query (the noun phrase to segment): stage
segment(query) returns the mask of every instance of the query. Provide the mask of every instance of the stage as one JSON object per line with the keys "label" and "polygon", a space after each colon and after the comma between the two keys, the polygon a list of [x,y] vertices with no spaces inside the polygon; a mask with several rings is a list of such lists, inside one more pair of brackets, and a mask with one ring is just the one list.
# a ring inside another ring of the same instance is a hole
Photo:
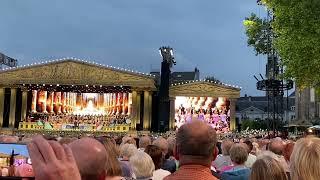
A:
{"label": "stage", "polygon": [[[157,103],[159,103],[154,75],[116,67],[71,58],[41,62],[0,71],[0,128],[15,128],[19,131],[40,132],[44,131],[53,132],[68,132],[72,131],[109,133],[110,132],[120,133],[140,131],[150,131],[159,122],[157,118],[158,108]],[[170,84],[170,117],[167,130],[171,131],[192,120],[203,120],[219,131],[231,131],[235,129],[235,107],[236,99],[240,97],[240,87],[211,81],[199,80]]]}

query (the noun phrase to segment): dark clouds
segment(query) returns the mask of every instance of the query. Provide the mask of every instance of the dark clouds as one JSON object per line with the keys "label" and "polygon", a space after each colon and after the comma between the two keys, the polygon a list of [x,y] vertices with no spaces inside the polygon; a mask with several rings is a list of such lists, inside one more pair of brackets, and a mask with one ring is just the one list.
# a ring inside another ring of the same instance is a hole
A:
{"label": "dark clouds", "polygon": [[207,75],[214,75],[223,81],[244,87],[241,93],[255,94],[259,93],[255,89],[255,82],[252,75],[263,71],[265,61],[261,58],[255,56],[252,50],[246,46],[246,39],[242,24],[243,18],[253,12],[260,13],[255,0],[228,0],[220,1],[204,0],[198,1],[192,0],[90,0],[4,0],[0,0],[0,51],[19,59],[21,65],[44,59],[49,59],[65,57],[73,57],[89,59],[103,63],[148,72],[152,69],[159,69],[161,61],[157,50],[161,45],[170,45],[175,49],[176,57],[178,63],[174,70],[193,70],[197,65],[203,77]]}

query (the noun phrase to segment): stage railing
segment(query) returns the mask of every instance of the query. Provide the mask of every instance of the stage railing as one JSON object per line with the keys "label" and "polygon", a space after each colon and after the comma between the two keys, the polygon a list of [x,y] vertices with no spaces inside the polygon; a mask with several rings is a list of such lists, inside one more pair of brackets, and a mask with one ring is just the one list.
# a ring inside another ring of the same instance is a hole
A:
{"label": "stage railing", "polygon": [[[120,125],[108,126],[104,126],[99,130],[98,131],[95,125],[87,125],[87,128],[84,130],[87,131],[91,131],[108,132],[112,132],[121,133],[130,131],[131,125],[129,124],[118,124]],[[40,125],[36,122],[21,122],[20,121],[18,130],[36,130],[61,131],[72,131],[77,130],[82,131],[79,129],[46,129],[45,130],[44,125]]]}

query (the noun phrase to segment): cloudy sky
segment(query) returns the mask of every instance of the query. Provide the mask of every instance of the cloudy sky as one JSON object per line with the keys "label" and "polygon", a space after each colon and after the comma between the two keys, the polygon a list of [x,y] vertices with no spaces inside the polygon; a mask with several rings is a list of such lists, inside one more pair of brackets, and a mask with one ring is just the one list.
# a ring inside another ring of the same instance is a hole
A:
{"label": "cloudy sky", "polygon": [[177,64],[174,68],[175,71],[189,71],[198,66],[202,78],[212,74],[222,81],[243,87],[242,94],[256,95],[261,93],[255,89],[254,74],[264,73],[265,61],[264,57],[255,56],[253,50],[246,45],[246,39],[242,20],[252,12],[263,15],[265,11],[256,5],[256,0],[120,0],[0,0],[0,52],[19,60],[19,64],[26,64],[39,61],[67,57],[72,57],[88,59],[101,63],[147,72],[159,70],[161,59],[158,52],[159,46],[168,45],[174,48]]}

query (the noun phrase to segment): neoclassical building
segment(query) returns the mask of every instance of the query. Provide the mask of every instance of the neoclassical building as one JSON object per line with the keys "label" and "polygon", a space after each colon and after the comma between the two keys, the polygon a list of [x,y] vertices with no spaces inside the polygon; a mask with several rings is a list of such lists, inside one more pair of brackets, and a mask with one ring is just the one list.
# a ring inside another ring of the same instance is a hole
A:
{"label": "neoclassical building", "polygon": [[[67,59],[54,60],[11,68],[0,71],[0,128],[19,128],[19,122],[26,121],[34,115],[38,117],[44,114],[80,114],[91,109],[93,114],[102,111],[106,114],[113,114],[122,115],[128,119],[129,129],[133,130],[137,129],[150,130],[153,116],[158,112],[154,105],[154,100],[157,96],[157,90],[154,75],[106,65],[71,58]],[[174,84],[170,87],[171,107],[170,130],[175,127],[175,102],[176,97],[199,97],[197,101],[213,101],[220,97],[227,101],[230,118],[231,119],[230,128],[235,130],[235,107],[236,99],[240,97],[240,88],[230,85],[206,81],[196,80]],[[213,97],[211,98],[199,98],[201,97]],[[220,100],[219,98],[219,103],[224,106]]]}

